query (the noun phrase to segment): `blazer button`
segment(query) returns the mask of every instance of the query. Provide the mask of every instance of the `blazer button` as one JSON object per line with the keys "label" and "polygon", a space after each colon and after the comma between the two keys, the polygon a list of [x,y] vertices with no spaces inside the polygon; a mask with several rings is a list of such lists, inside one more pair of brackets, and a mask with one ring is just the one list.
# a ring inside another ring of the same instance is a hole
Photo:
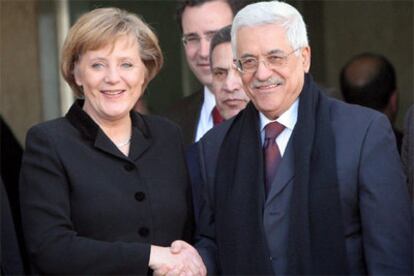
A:
{"label": "blazer button", "polygon": [[145,198],[145,193],[141,192],[137,192],[136,194],[135,192],[135,199],[138,201],[143,201]]}
{"label": "blazer button", "polygon": [[125,166],[124,164],[124,169],[127,171],[132,171],[134,169],[134,165],[130,164],[126,164]]}
{"label": "blazer button", "polygon": [[149,229],[146,227],[141,227],[138,231],[139,235],[143,237],[147,237],[149,234]]}

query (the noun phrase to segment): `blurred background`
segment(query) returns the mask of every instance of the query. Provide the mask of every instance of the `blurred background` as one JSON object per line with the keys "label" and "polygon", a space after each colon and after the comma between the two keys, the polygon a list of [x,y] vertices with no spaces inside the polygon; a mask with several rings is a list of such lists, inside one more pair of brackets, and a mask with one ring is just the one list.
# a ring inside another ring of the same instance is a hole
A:
{"label": "blurred background", "polygon": [[[116,6],[141,15],[153,28],[158,35],[165,58],[165,64],[160,74],[150,84],[146,92],[145,99],[151,112],[160,113],[181,97],[195,90],[199,85],[187,67],[182,47],[178,25],[175,20],[175,12],[176,2],[172,0],[98,1],[84,0],[0,0],[0,112],[22,145],[27,131],[34,124],[64,115],[73,100],[72,94],[60,79],[59,65],[59,49],[70,25],[83,13],[97,7]],[[339,85],[339,75],[341,68],[350,57],[361,52],[368,51],[383,54],[392,62],[396,70],[399,92],[399,112],[396,123],[397,128],[403,129],[403,118],[408,107],[414,102],[413,67],[414,62],[413,35],[414,18],[413,16],[413,0],[386,1],[372,0],[359,1],[331,0],[321,1],[286,1],[296,7],[302,14],[307,24],[312,52],[312,61],[311,72],[317,82],[329,91],[332,96],[340,98]]]}

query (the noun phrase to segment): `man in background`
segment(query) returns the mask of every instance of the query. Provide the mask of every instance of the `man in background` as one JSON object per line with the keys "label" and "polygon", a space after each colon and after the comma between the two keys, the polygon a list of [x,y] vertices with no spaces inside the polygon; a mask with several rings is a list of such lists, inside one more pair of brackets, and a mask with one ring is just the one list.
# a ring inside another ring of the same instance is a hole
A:
{"label": "man in background", "polygon": [[166,112],[166,116],[181,126],[184,138],[184,143],[188,145],[199,140],[213,125],[212,111],[216,104],[214,96],[212,92],[212,77],[210,67],[210,59],[209,55],[211,39],[217,31],[223,27],[231,24],[234,15],[232,2],[222,0],[187,0],[179,4],[177,11],[177,20],[181,30],[185,54],[187,62],[191,70],[203,86],[201,89],[182,99],[175,104]]}
{"label": "man in background", "polygon": [[401,153],[402,133],[393,125],[398,111],[398,96],[395,69],[389,60],[385,57],[381,55],[373,53],[362,53],[351,58],[342,69],[340,75],[340,84],[343,97],[346,102],[360,105],[375,109],[385,114],[391,122],[396,139],[398,149]]}
{"label": "man in background", "polygon": [[236,115],[243,109],[245,108],[249,100],[244,90],[240,75],[234,62],[233,54],[231,46],[231,26],[229,25],[218,31],[212,39],[210,53],[210,61],[212,76],[212,88],[216,101],[216,106],[213,111],[213,120],[215,125]]}
{"label": "man in background", "polygon": [[[249,100],[244,90],[239,72],[234,64],[232,48],[231,47],[231,24],[219,30],[212,39],[210,50],[210,62],[212,74],[212,88],[216,101],[216,107],[212,110],[214,125],[219,124],[238,114],[241,110],[245,108]],[[198,148],[198,142],[189,146],[186,154],[188,167],[192,185],[193,202],[195,218],[196,223],[198,223],[200,214],[203,189],[204,184],[200,172],[200,168]]]}

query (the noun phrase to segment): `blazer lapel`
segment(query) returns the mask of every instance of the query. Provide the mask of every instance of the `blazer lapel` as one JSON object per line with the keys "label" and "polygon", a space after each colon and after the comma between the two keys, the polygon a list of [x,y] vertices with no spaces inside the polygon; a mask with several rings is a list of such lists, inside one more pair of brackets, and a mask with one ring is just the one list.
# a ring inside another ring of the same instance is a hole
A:
{"label": "blazer lapel", "polygon": [[133,132],[131,140],[130,150],[129,154],[129,158],[134,161],[138,159],[142,154],[148,150],[152,143],[152,139],[149,137],[144,136],[142,132],[137,128],[133,128]]}
{"label": "blazer lapel", "polygon": [[131,114],[132,124],[133,125],[132,130],[130,148],[128,157],[123,154],[110,140],[103,132],[103,131],[99,129],[96,136],[95,142],[95,146],[103,151],[121,158],[124,159],[129,159],[133,161],[137,160],[152,144],[152,140],[148,126],[145,122],[144,118],[136,113],[132,112]]}
{"label": "blazer lapel", "polygon": [[97,133],[94,144],[95,147],[105,152],[123,159],[127,158],[126,157],[110,140],[103,132],[104,131],[99,130]]}
{"label": "blazer lapel", "polygon": [[152,142],[151,134],[149,128],[144,119],[145,116],[141,115],[134,111],[130,112],[132,123],[132,133],[129,156],[125,156],[111,141],[107,136],[91,118],[82,109],[84,101],[82,100],[77,100],[72,106],[66,115],[66,117],[73,126],[87,139],[94,143],[95,147],[107,153],[123,159],[127,159],[136,160],[149,148]]}
{"label": "blazer lapel", "polygon": [[292,182],[294,175],[294,160],[293,147],[291,142],[289,142],[281,162],[279,166],[278,171],[272,183],[270,191],[265,203],[265,207],[272,202],[272,201],[284,188],[288,183]]}

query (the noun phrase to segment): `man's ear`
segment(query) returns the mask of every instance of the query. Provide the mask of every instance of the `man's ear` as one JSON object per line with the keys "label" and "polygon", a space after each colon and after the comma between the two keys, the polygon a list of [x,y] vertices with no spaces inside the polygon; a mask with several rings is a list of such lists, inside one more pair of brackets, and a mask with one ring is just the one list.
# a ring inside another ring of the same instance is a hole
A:
{"label": "man's ear", "polygon": [[390,111],[394,114],[397,112],[398,108],[398,97],[397,88],[396,91],[395,89],[390,97],[388,105],[389,104]]}
{"label": "man's ear", "polygon": [[311,48],[308,46],[301,48],[301,54],[303,66],[305,73],[308,73],[310,69],[311,61]]}

